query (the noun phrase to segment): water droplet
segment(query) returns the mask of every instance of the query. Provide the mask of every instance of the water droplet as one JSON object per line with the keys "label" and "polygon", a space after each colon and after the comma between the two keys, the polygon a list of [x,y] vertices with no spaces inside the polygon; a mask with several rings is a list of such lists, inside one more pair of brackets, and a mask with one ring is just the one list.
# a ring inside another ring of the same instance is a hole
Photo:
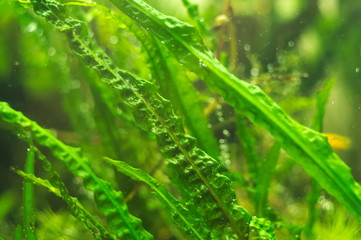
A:
{"label": "water droplet", "polygon": [[361,70],[358,68],[359,67],[355,68],[355,72],[357,73]]}
{"label": "water droplet", "polygon": [[294,41],[289,41],[288,44],[289,47],[292,48],[296,45],[295,44]]}

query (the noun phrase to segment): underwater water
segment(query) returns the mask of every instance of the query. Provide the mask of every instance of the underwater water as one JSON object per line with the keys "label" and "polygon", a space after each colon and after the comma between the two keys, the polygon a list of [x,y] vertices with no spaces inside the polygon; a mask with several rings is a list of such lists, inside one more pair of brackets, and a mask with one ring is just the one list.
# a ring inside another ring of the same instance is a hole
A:
{"label": "underwater water", "polygon": [[235,239],[359,239],[361,216],[361,151],[360,146],[361,88],[360,73],[361,63],[360,2],[355,0],[345,1],[213,1],[189,0],[175,1],[113,0],[105,1],[23,0],[19,1],[5,0],[0,2],[0,138],[0,239]]}

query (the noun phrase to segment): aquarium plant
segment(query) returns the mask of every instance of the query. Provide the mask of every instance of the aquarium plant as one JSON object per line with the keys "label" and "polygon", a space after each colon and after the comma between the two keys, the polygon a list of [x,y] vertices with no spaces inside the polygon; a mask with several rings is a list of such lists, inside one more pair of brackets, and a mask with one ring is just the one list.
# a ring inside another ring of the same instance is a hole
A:
{"label": "aquarium plant", "polygon": [[[7,5],[32,39],[23,42],[26,86],[44,104],[49,103],[66,123],[62,128],[52,128],[52,123],[46,122],[47,116],[38,117],[28,109],[14,105],[5,98],[0,103],[1,127],[15,133],[24,150],[22,165],[12,165],[11,173],[23,181],[21,208],[17,209],[23,220],[2,230],[1,237],[5,238],[11,235],[16,239],[86,239],[178,239],[331,239],[344,230],[343,239],[356,239],[361,218],[361,187],[353,177],[349,168],[333,150],[349,148],[349,140],[343,136],[322,133],[326,105],[335,80],[329,79],[314,87],[318,91],[310,96],[301,97],[300,81],[307,76],[296,69],[291,52],[285,54],[277,67],[268,66],[268,70],[262,70],[261,62],[255,55],[245,54],[246,59],[243,63],[236,32],[238,25],[231,1],[227,1],[224,13],[220,12],[213,23],[202,17],[196,4],[188,0],[179,1],[188,15],[187,22],[157,10],[155,1],[131,0],[20,0]],[[51,194],[60,198],[63,202],[56,204],[57,200],[44,200]],[[311,120],[302,122],[301,117],[307,116]],[[249,52],[251,45],[245,44],[244,49]],[[50,100],[52,95],[60,97]]]}

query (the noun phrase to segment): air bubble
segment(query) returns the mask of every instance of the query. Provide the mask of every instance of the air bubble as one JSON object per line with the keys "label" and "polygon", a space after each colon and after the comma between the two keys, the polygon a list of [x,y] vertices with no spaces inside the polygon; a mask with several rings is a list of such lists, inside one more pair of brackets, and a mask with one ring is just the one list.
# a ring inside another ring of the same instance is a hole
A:
{"label": "air bubble", "polygon": [[358,68],[359,67],[355,68],[355,72],[357,73],[361,70]]}
{"label": "air bubble", "polygon": [[26,31],[28,32],[32,32],[36,31],[37,27],[37,24],[33,22],[31,23],[26,27]]}
{"label": "air bubble", "polygon": [[50,47],[49,49],[48,47],[47,54],[50,56],[54,56],[56,53],[56,49],[54,47]]}
{"label": "air bubble", "polygon": [[223,135],[227,137],[231,136],[230,135],[230,132],[226,129],[223,130]]}
{"label": "air bubble", "polygon": [[258,77],[259,73],[259,69],[257,68],[252,68],[251,71],[251,76],[254,77]]}
{"label": "air bubble", "polygon": [[201,60],[203,59],[199,59],[199,66],[202,67],[207,67],[207,65]]}
{"label": "air bubble", "polygon": [[109,38],[109,42],[114,45],[118,43],[119,39],[117,36],[112,36]]}
{"label": "air bubble", "polygon": [[250,51],[251,50],[251,46],[249,44],[245,44],[244,47],[245,52],[246,51]]}

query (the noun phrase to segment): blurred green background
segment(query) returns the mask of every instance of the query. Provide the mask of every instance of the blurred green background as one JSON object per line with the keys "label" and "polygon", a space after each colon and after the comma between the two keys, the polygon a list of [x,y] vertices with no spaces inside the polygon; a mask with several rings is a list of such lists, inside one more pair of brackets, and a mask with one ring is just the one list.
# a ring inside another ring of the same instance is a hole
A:
{"label": "blurred green background", "polygon": [[[288,84],[296,84],[301,89],[297,93],[297,97],[312,97],[325,81],[332,78],[336,79],[327,108],[325,122],[325,132],[335,133],[349,137],[353,143],[350,149],[338,152],[344,161],[349,165],[356,180],[361,181],[361,127],[360,123],[361,109],[361,1],[355,0],[344,1],[332,0],[245,0],[232,2],[235,23],[237,50],[237,65],[234,72],[242,79],[256,83],[264,83],[264,73],[284,81],[275,89],[267,90],[272,85],[267,83],[262,86],[277,100],[280,95],[294,94],[287,91]],[[12,0],[1,0],[0,6],[0,101],[9,102],[12,107],[20,111],[46,128],[54,129],[65,138],[76,145],[78,141],[72,134],[72,123],[67,114],[68,103],[64,96],[71,93],[71,89],[80,89],[84,75],[95,76],[70,54],[65,38],[27,8]],[[0,222],[16,224],[19,220],[19,207],[21,203],[21,178],[11,171],[11,167],[22,169],[26,153],[26,144],[18,140],[16,135],[5,123],[0,123],[0,157],[1,161],[0,176]],[[211,0],[194,0],[199,6],[200,12],[207,26],[213,29],[214,37],[217,41],[221,33],[217,28],[220,15],[224,14],[227,1]],[[179,18],[192,24],[180,0],[167,1],[163,0],[149,0],[148,3],[162,12]],[[136,69],[137,63],[142,61],[141,57],[134,58],[132,50],[118,48],[120,54],[117,60],[131,69]],[[104,38],[102,44],[109,48],[116,44],[123,44],[122,36],[116,35],[116,30],[104,27],[103,32]],[[310,125],[313,111],[305,106],[300,108],[300,113],[294,112],[293,116],[302,124]],[[224,49],[229,51],[231,40],[227,36]],[[216,47],[210,39],[206,40],[213,51]],[[91,106],[84,103],[82,111],[87,112]],[[147,76],[146,69],[138,74]],[[294,75],[298,76],[296,82],[291,82]],[[285,102],[285,107],[296,102]]]}

